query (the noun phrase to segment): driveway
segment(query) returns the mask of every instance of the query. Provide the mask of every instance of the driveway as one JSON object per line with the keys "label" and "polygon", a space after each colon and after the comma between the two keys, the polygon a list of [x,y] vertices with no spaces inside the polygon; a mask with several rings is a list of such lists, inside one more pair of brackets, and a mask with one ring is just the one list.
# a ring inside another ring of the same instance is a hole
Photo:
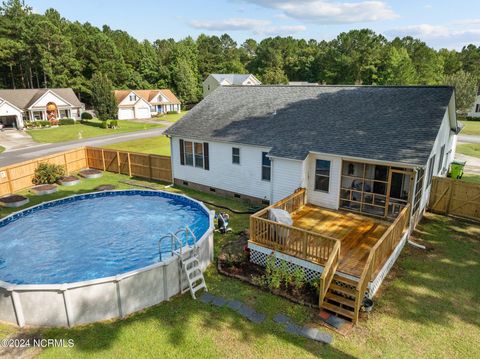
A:
{"label": "driveway", "polygon": [[[103,136],[66,142],[50,144],[39,144],[35,142],[32,146],[25,148],[9,150],[0,154],[0,167],[16,163],[25,161],[39,157],[46,156],[55,153],[69,150],[84,146],[100,146],[138,139],[159,136],[163,134],[167,127],[163,127],[159,128],[154,128],[147,130],[126,133]],[[0,138],[0,145],[4,146],[2,141]]]}
{"label": "driveway", "polygon": [[27,133],[13,129],[6,129],[0,132],[0,146],[4,147],[7,151],[17,149],[21,149],[30,147],[38,145],[38,143],[34,141]]}

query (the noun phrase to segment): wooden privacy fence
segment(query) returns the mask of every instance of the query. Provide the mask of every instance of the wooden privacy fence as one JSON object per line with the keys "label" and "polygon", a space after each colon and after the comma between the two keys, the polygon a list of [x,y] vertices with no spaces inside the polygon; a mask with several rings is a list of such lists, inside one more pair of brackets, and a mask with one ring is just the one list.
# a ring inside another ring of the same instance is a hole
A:
{"label": "wooden privacy fence", "polygon": [[97,148],[87,147],[85,150],[88,167],[132,176],[168,182],[172,182],[171,158],[168,156],[164,156],[140,153]]}
{"label": "wooden privacy fence", "polygon": [[40,163],[52,163],[62,165],[65,167],[67,173],[72,174],[80,169],[91,168],[149,179],[170,182],[172,181],[172,174],[170,157],[157,155],[130,152],[88,147],[82,147],[76,149],[34,159],[0,168],[0,196],[10,194],[33,186],[32,181],[35,170]]}
{"label": "wooden privacy fence", "polygon": [[476,184],[448,178],[433,177],[429,205],[428,204],[429,210],[435,213],[447,215],[453,215],[470,219],[480,220],[480,184]]}
{"label": "wooden privacy fence", "polygon": [[47,156],[46,156],[0,168],[0,196],[5,195],[28,188],[32,186],[32,180],[34,176],[34,172],[39,163],[52,163],[64,166],[67,172],[71,173],[87,167],[85,152],[85,148],[80,148]]}

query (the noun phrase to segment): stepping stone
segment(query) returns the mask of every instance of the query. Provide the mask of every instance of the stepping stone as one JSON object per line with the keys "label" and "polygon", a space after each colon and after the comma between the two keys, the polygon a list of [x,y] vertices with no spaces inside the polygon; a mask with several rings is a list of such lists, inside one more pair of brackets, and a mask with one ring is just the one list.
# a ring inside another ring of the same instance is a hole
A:
{"label": "stepping stone", "polygon": [[211,303],[216,306],[221,307],[225,305],[227,301],[224,298],[220,297],[214,297]]}
{"label": "stepping stone", "polygon": [[318,335],[319,331],[318,329],[306,326],[303,326],[301,330],[301,334],[305,337],[310,339],[315,340],[316,336]]}
{"label": "stepping stone", "polygon": [[298,325],[289,323],[288,325],[287,323],[286,332],[288,333],[296,335],[302,335],[302,328],[299,326]]}
{"label": "stepping stone", "polygon": [[336,316],[332,315],[325,321],[326,323],[338,329],[348,322]]}
{"label": "stepping stone", "polygon": [[242,303],[242,304],[238,311],[239,314],[247,318],[255,313],[255,310]]}
{"label": "stepping stone", "polygon": [[278,315],[277,313],[273,319],[273,321],[279,324],[287,324],[291,323],[291,319],[287,316],[282,313],[279,313]]}
{"label": "stepping stone", "polygon": [[242,307],[242,302],[241,302],[237,300],[230,300],[227,302],[227,306],[231,309],[237,311]]}
{"label": "stepping stone", "polygon": [[215,296],[207,292],[203,292],[205,293],[198,299],[201,301],[206,304],[207,304],[211,303],[214,298],[216,298]]}
{"label": "stepping stone", "polygon": [[325,343],[326,344],[331,344],[333,341],[333,336],[329,334],[324,332],[319,331],[314,339],[314,340]]}
{"label": "stepping stone", "polygon": [[253,322],[257,324],[261,323],[266,319],[266,315],[262,313],[255,312],[250,315],[247,315],[247,319],[248,319]]}

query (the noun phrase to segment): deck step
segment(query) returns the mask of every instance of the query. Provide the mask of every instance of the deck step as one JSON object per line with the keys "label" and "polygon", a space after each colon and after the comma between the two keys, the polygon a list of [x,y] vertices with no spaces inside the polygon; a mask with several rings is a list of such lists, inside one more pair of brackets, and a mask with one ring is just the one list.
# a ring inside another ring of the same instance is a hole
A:
{"label": "deck step", "polygon": [[353,319],[354,317],[354,313],[353,309],[352,311],[342,308],[338,306],[324,301],[321,307],[324,309],[328,310],[335,313],[348,318]]}
{"label": "deck step", "polygon": [[333,278],[333,282],[334,281],[342,282],[351,286],[356,287],[358,283],[358,281],[355,281],[351,279],[335,274]]}
{"label": "deck step", "polygon": [[350,299],[342,296],[337,295],[331,292],[327,292],[326,296],[325,297],[326,299],[334,301],[343,305],[345,305],[351,308],[354,308],[355,306],[355,300]]}
{"label": "deck step", "polygon": [[338,292],[351,297],[355,297],[356,296],[356,292],[355,290],[348,287],[340,286],[336,284],[332,283],[329,288],[329,289],[333,291]]}

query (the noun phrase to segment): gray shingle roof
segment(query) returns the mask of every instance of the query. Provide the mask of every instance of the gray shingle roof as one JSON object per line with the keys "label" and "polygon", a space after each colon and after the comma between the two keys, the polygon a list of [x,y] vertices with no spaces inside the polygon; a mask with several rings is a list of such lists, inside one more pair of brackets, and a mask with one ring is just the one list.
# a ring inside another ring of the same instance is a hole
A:
{"label": "gray shingle roof", "polygon": [[82,107],[83,105],[75,94],[71,88],[57,88],[47,89],[44,88],[40,89],[0,89],[0,98],[5,100],[19,108],[23,110],[27,108],[40,98],[43,94],[49,90],[55,93],[62,98],[76,107]]}
{"label": "gray shingle roof", "polygon": [[353,86],[227,86],[219,88],[197,105],[178,122],[167,130],[167,135],[210,141],[222,141],[271,147],[270,155],[295,159],[304,159],[310,151],[331,154],[418,165],[424,165],[427,161],[453,92],[452,87],[411,86],[407,87]]}
{"label": "gray shingle roof", "polygon": [[223,82],[221,81],[226,80],[233,85],[242,85],[244,81],[248,79],[251,75],[252,74],[211,74],[211,76],[215,78],[218,82]]}

